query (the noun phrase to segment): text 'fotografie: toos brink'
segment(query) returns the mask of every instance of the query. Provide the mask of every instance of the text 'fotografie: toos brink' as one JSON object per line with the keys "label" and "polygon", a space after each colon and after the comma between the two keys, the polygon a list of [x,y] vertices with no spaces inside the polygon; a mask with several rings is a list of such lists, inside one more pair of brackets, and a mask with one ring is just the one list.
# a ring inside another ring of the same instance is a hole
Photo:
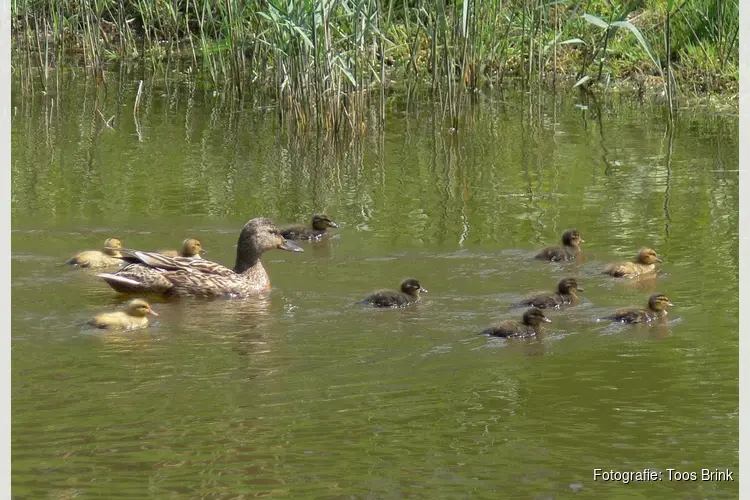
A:
{"label": "text 'fotografie: toos brink'", "polygon": [[708,469],[704,468],[699,471],[681,471],[669,468],[664,471],[645,469],[637,471],[626,471],[606,470],[594,468],[594,481],[615,481],[627,484],[631,482],[668,481],[734,481],[733,471],[726,469]]}

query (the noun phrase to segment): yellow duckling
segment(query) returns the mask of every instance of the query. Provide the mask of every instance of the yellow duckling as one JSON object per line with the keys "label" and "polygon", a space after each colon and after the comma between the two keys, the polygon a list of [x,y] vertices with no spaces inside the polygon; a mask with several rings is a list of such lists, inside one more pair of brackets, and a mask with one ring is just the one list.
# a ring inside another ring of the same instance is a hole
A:
{"label": "yellow duckling", "polygon": [[152,310],[148,302],[142,299],[133,299],[128,302],[124,311],[119,311],[99,314],[87,323],[97,328],[116,329],[131,329],[147,327],[149,323],[147,315],[159,316],[156,312]]}
{"label": "yellow duckling", "polygon": [[122,242],[116,238],[109,238],[105,241],[103,250],[92,250],[80,252],[65,263],[68,265],[76,265],[82,268],[92,268],[114,266],[123,264],[122,255],[119,251],[122,247]]}
{"label": "yellow duckling", "polygon": [[188,238],[183,241],[181,250],[164,250],[157,252],[163,255],[174,257],[200,258],[205,252],[200,241],[194,238]]}
{"label": "yellow duckling", "polygon": [[622,262],[610,264],[606,266],[604,273],[616,277],[634,278],[643,275],[656,272],[655,264],[663,262],[654,250],[650,248],[642,248],[638,253],[634,262]]}

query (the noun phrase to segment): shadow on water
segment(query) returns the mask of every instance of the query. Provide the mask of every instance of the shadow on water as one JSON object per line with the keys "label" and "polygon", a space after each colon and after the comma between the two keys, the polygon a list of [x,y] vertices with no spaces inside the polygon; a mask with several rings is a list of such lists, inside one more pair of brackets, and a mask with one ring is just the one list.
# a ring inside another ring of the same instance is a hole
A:
{"label": "shadow on water", "polygon": [[[12,93],[12,333],[13,489],[18,497],[109,496],[114,491],[136,497],[259,495],[359,497],[446,496],[495,497],[500,489],[513,496],[606,498],[624,494],[623,485],[591,481],[593,469],[737,468],[738,221],[737,118],[684,110],[670,129],[663,109],[630,103],[613,96],[477,94],[452,131],[434,103],[419,96],[389,95],[385,128],[343,140],[286,133],[273,109],[247,95],[242,104],[191,85],[146,83],[134,116],[138,79],[113,75],[107,92],[65,73],[56,95]],[[268,216],[280,223],[307,221],[324,211],[341,225],[324,242],[302,243],[305,253],[270,251],[262,259],[274,285],[269,294],[245,300],[154,300],[159,317],[149,329],[124,334],[86,330],[79,325],[97,313],[122,306],[123,302],[95,273],[58,265],[77,251],[99,248],[107,236],[118,236],[129,249],[173,248],[186,237],[199,237],[212,260],[232,266],[240,227],[252,216]],[[492,322],[521,317],[512,304],[533,291],[550,291],[564,277],[576,277],[585,290],[580,305],[548,312],[551,322],[537,339],[517,341],[484,338],[478,333]],[[595,321],[620,306],[643,305],[654,292],[666,293],[675,304],[664,325],[630,327]],[[631,259],[642,245],[655,248],[664,261],[656,278],[623,282],[601,275],[606,263]],[[429,290],[417,305],[384,311],[357,306],[370,291],[395,288],[406,277],[416,277]],[[644,499],[683,495],[736,498],[736,482],[630,484]],[[586,240],[579,260],[561,264],[533,260],[539,247],[558,243],[563,230],[576,227]]]}

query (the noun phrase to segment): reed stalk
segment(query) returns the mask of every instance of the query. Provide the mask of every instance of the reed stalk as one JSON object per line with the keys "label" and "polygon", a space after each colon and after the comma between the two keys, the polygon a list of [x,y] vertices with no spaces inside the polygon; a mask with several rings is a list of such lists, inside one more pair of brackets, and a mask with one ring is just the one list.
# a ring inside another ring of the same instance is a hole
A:
{"label": "reed stalk", "polygon": [[[468,90],[506,86],[506,75],[519,75],[526,86],[534,82],[539,90],[550,73],[553,86],[578,68],[580,80],[625,79],[644,72],[663,76],[653,47],[664,48],[666,73],[663,77],[672,109],[681,84],[697,74],[709,82],[736,82],[738,77],[738,0],[683,0],[678,7],[665,10],[659,0],[613,3],[603,0],[545,2],[541,0],[313,0],[210,1],[206,0],[51,0],[47,2],[12,0],[13,68],[23,93],[57,86],[51,72],[63,66],[75,68],[80,59],[92,81],[104,83],[112,65],[145,60],[151,75],[161,75],[168,86],[177,70],[214,91],[242,99],[248,91],[273,100],[279,107],[279,119],[302,131],[312,125],[334,135],[344,129],[366,131],[370,121],[385,121],[387,85],[392,79],[409,89],[409,99],[428,89],[442,106],[455,129]],[[366,107],[377,104],[378,113],[367,114]]]}

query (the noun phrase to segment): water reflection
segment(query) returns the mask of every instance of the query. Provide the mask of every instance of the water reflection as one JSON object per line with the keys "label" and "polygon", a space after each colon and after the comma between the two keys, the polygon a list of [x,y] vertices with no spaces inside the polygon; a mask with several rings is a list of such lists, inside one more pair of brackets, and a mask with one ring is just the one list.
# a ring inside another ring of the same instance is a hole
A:
{"label": "water reflection", "polygon": [[[685,111],[669,130],[660,112],[608,98],[595,103],[583,95],[503,97],[481,93],[453,134],[430,100],[393,98],[384,130],[342,140],[286,132],[269,107],[239,103],[188,84],[163,86],[146,79],[136,118],[132,111],[138,84],[125,74],[112,76],[108,94],[63,74],[56,98],[13,93],[12,157],[13,415],[14,495],[34,497],[79,488],[85,495],[106,496],[117,490],[140,496],[290,495],[295,496],[455,496],[491,496],[500,488],[518,496],[565,496],[576,483],[598,499],[621,493],[587,481],[591,467],[613,462],[664,469],[689,456],[736,468],[737,408],[737,155],[737,119]],[[262,259],[274,285],[271,293],[243,300],[153,300],[160,317],[147,331],[93,332],[80,328],[81,321],[125,301],[91,272],[58,267],[66,257],[115,233],[131,248],[158,249],[197,235],[216,262],[233,263],[238,230],[250,217],[267,216],[279,222],[303,220],[323,210],[342,225],[329,239],[307,244],[297,257],[271,251]],[[506,341],[478,336],[489,323],[519,316],[510,305],[536,290],[547,291],[564,277],[575,277],[586,290],[579,305],[550,313],[552,321],[537,339]],[[355,305],[371,290],[393,287],[413,275],[431,290],[418,304],[403,310],[375,311]],[[595,321],[621,306],[643,305],[654,292],[666,293],[676,304],[665,324],[632,326]],[[625,258],[642,245],[655,247],[665,259],[657,275],[637,280],[613,280],[601,274],[606,263]],[[534,261],[534,253],[573,226],[587,239],[580,260],[563,264]],[[704,497],[736,496],[736,485],[715,483],[700,491]],[[675,484],[661,484],[654,495],[673,497]]]}

